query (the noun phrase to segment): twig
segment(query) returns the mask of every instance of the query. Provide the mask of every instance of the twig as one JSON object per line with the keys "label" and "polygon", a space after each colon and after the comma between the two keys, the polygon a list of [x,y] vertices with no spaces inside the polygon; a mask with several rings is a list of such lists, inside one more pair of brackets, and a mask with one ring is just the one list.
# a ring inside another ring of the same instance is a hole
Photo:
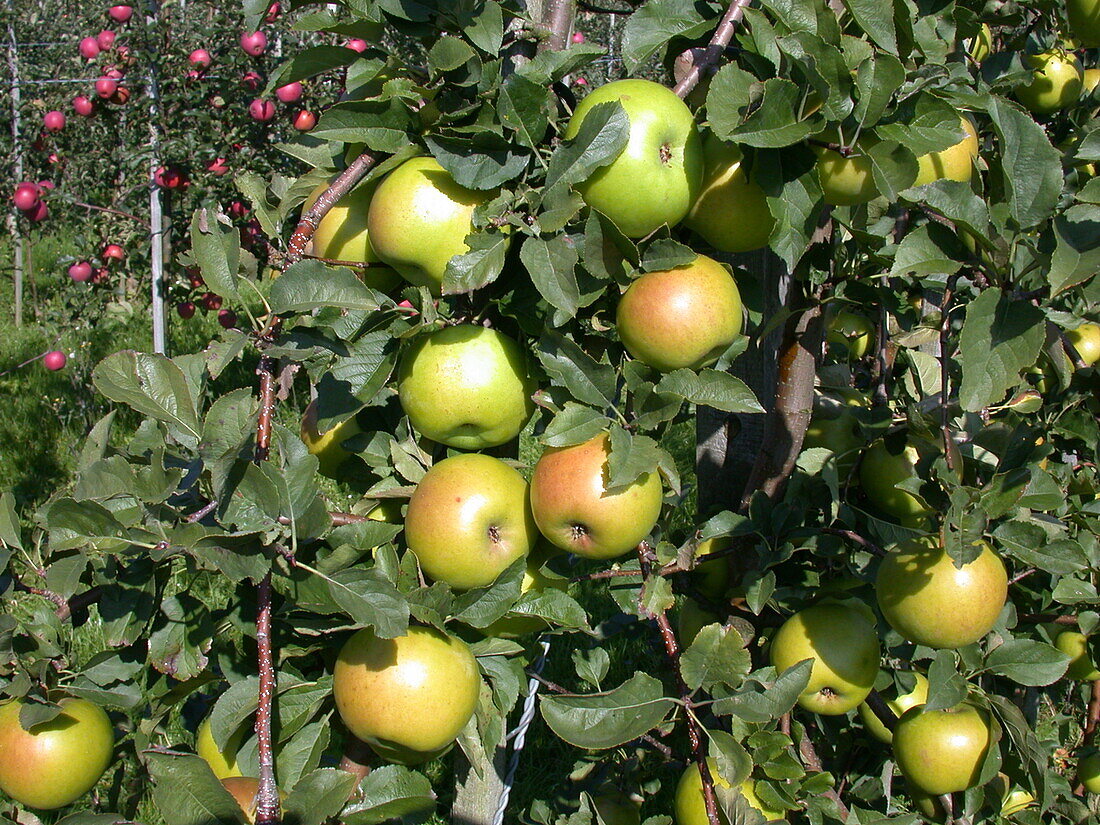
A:
{"label": "twig", "polygon": [[116,209],[87,203],[73,200],[72,205],[90,210],[112,214],[130,219],[140,224],[144,225],[146,220],[131,213]]}
{"label": "twig", "polygon": [[955,471],[952,439],[949,424],[949,368],[950,360],[947,354],[947,350],[950,325],[950,306],[958,278],[956,273],[948,279],[943,295],[941,306],[941,325],[939,335],[940,378],[941,380],[940,397],[941,428],[945,461],[949,470]]}
{"label": "twig", "polygon": [[898,721],[898,717],[888,705],[882,697],[876,690],[872,689],[868,695],[866,702],[868,706],[886,729],[892,732],[895,728]]}
{"label": "twig", "polygon": [[257,424],[257,432],[255,450],[255,462],[260,463],[269,457],[275,396],[274,361],[269,355],[261,355],[257,371],[260,377],[260,401]]}
{"label": "twig", "polygon": [[342,759],[338,765],[339,769],[353,774],[356,778],[356,789],[360,783],[372,770],[371,763],[375,756],[368,746],[356,737],[349,733],[345,744]]}
{"label": "twig", "polygon": [[698,84],[704,72],[715,66],[731,41],[736,28],[751,0],[732,0],[721,20],[709,44],[702,52],[695,55],[691,66],[681,80],[675,85],[674,92],[681,98],[685,98]]}
{"label": "twig", "polygon": [[841,537],[858,544],[879,558],[884,557],[888,554],[884,549],[868,539],[850,530],[838,528],[820,527],[818,531],[824,533]]}
{"label": "twig", "polygon": [[52,602],[58,609],[67,608],[68,604],[66,599],[61,595],[53,591],[44,588],[28,585],[12,573],[12,579],[15,590],[39,596]]}
{"label": "twig", "polygon": [[[815,772],[824,772],[822,764],[810,739],[808,729],[804,729],[803,734],[799,742],[799,752],[803,762],[808,771]],[[847,822],[849,818],[849,812],[834,788],[830,787],[823,794],[832,800],[836,805],[840,814],[841,822]]]}
{"label": "twig", "polygon": [[201,508],[183,519],[188,523],[194,523],[200,521],[216,509],[218,505],[218,500],[213,500],[205,505]]}
{"label": "twig", "polygon": [[1036,614],[1020,614],[1017,618],[1018,622],[1045,624],[1049,623],[1058,625],[1075,626],[1078,622],[1077,616],[1073,615],[1063,615],[1044,613]]}
{"label": "twig", "polygon": [[279,821],[280,800],[275,782],[271,726],[272,706],[276,685],[271,636],[271,603],[272,597],[271,574],[268,570],[257,589],[258,610],[256,624],[256,637],[258,656],[259,684],[259,697],[255,728],[257,738],[260,781],[259,786],[256,825],[276,825]]}
{"label": "twig", "polygon": [[350,513],[340,512],[330,512],[329,515],[332,521],[333,526],[343,526],[356,523],[360,523],[369,520],[367,517]]}
{"label": "twig", "polygon": [[317,200],[302,216],[288,244],[287,260],[291,265],[301,259],[304,254],[305,248],[314,233],[319,222],[341,198],[345,196],[366,174],[377,162],[377,158],[369,153],[365,152],[348,165],[342,173],[333,180],[328,189],[319,196]]}
{"label": "twig", "polygon": [[526,675],[548,689],[552,692],[560,695],[573,696],[578,695],[571,692],[557,684],[547,679],[539,674],[532,671],[526,671]]}

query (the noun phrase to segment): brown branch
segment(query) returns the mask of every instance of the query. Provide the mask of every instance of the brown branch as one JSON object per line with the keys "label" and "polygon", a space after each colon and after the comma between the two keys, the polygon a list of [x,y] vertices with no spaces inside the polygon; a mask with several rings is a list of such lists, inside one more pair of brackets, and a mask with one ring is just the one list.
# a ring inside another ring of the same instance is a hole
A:
{"label": "brown branch", "polygon": [[892,732],[896,726],[898,720],[897,716],[882,697],[876,690],[872,689],[868,695],[866,701],[867,705],[887,730]]}
{"label": "brown branch", "polygon": [[303,257],[306,247],[321,220],[341,198],[348,194],[377,162],[377,158],[369,153],[365,152],[348,165],[346,169],[332,181],[328,189],[319,196],[317,200],[302,216],[288,243],[287,261],[290,265],[295,263]]}
{"label": "brown branch", "polygon": [[941,430],[943,442],[944,456],[949,470],[955,472],[955,465],[952,438],[950,430],[949,405],[949,370],[950,360],[947,353],[948,339],[950,328],[950,307],[958,277],[957,273],[948,279],[941,303],[941,325],[939,333],[939,348],[941,389],[940,396]]}
{"label": "brown branch", "polygon": [[682,100],[697,86],[704,72],[714,67],[731,41],[736,28],[751,0],[732,0],[729,5],[707,47],[693,56],[692,63],[684,76],[675,86],[674,91]]}
{"label": "brown branch", "polygon": [[[808,728],[805,728],[799,742],[799,753],[805,766],[808,771],[817,773],[824,772],[822,764],[810,739]],[[823,793],[834,802],[838,809],[842,823],[849,820],[849,812],[834,788],[831,787]]]}
{"label": "brown branch", "polygon": [[185,522],[190,523],[194,523],[200,521],[216,509],[219,503],[217,500],[213,500],[205,505],[201,508],[193,513],[185,517]]}
{"label": "brown branch", "polygon": [[1100,680],[1094,680],[1092,686],[1090,700],[1088,706],[1083,744],[1086,746],[1091,745],[1100,727]]}
{"label": "brown branch", "polygon": [[260,779],[256,825],[277,825],[280,817],[280,801],[275,781],[271,725],[272,717],[272,705],[276,687],[276,678],[273,660],[271,632],[271,603],[272,599],[271,576],[270,570],[260,582],[257,592],[258,605],[256,627],[259,679],[259,693],[255,729],[257,740]]}
{"label": "brown branch", "polygon": [[257,371],[260,377],[260,402],[257,423],[257,430],[254,461],[258,464],[269,457],[275,399],[274,361],[270,356],[261,355]]}
{"label": "brown branch", "polygon": [[1079,622],[1076,616],[1065,616],[1056,614],[1042,613],[1037,614],[1020,614],[1017,618],[1018,623],[1021,622],[1041,624],[1051,623],[1059,625],[1074,626]]}
{"label": "brown branch", "polygon": [[538,47],[538,52],[553,51],[560,51],[566,48],[568,39],[573,26],[575,14],[575,0],[544,0],[545,4],[541,22],[548,31],[548,36],[540,41]]}
{"label": "brown branch", "polygon": [[819,527],[818,531],[824,533],[841,537],[858,544],[877,557],[884,557],[888,554],[884,549],[868,539],[850,530],[837,528]]}
{"label": "brown branch", "polygon": [[367,517],[350,513],[340,512],[330,512],[329,515],[332,520],[333,526],[343,526],[356,523],[360,523],[368,520]]}
{"label": "brown branch", "polygon": [[78,201],[72,201],[72,205],[90,210],[112,214],[130,219],[140,224],[145,224],[146,220],[136,215],[120,210],[96,205]]}
{"label": "brown branch", "polygon": [[12,574],[12,579],[15,590],[39,596],[52,602],[59,610],[67,608],[68,603],[65,597],[53,591],[47,589],[25,584],[20,578]]}
{"label": "brown branch", "polygon": [[338,766],[339,769],[353,774],[356,778],[356,790],[364,778],[372,771],[371,763],[375,757],[369,746],[348,732],[348,738],[345,743],[343,756]]}

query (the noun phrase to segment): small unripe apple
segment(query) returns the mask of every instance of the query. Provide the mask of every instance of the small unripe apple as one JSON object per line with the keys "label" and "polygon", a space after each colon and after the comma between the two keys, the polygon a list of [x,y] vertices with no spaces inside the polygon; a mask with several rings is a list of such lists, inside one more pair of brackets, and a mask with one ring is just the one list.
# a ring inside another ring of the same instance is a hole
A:
{"label": "small unripe apple", "polygon": [[1077,353],[1085,364],[1091,366],[1100,361],[1100,325],[1089,323],[1085,323],[1074,329],[1066,331],[1066,337],[1073,346]]}
{"label": "small unripe apple", "polygon": [[28,212],[34,209],[40,201],[40,193],[38,188],[35,184],[28,182],[23,182],[18,185],[13,196],[13,202],[16,207],[22,211]]}
{"label": "small unripe apple", "polygon": [[717,250],[727,252],[746,252],[766,247],[776,222],[770,212],[765,193],[757,183],[750,179],[743,163],[742,151],[736,144],[722,141],[710,134],[704,141],[704,172],[701,190],[683,223]]}
{"label": "small unripe apple", "polygon": [[116,36],[114,32],[110,30],[103,30],[96,36],[96,40],[101,50],[107,51],[115,44]]}
{"label": "small unripe apple", "polygon": [[293,121],[293,126],[296,130],[306,132],[314,128],[317,122],[316,115],[312,112],[308,110],[302,110],[297,113]]}
{"label": "small unripe apple", "polygon": [[115,22],[122,23],[128,22],[131,18],[133,11],[132,7],[127,5],[117,5],[109,9],[109,15]]}
{"label": "small unripe apple", "polygon": [[835,349],[840,356],[853,360],[858,360],[867,354],[875,338],[875,327],[865,316],[843,310],[833,315],[828,321],[826,338],[831,350]]}
{"label": "small unripe apple", "polygon": [[92,266],[86,261],[82,261],[71,264],[68,270],[68,274],[74,282],[85,282],[91,279],[93,272]]}
{"label": "small unripe apple", "polygon": [[369,48],[369,44],[364,40],[356,38],[352,38],[347,41],[345,45],[348,48],[360,53],[364,52]]}
{"label": "small unripe apple", "polygon": [[43,359],[44,366],[51,371],[57,371],[62,369],[67,363],[67,356],[61,351],[55,350],[46,353]]}
{"label": "small unripe apple", "polygon": [[90,117],[94,112],[94,105],[91,99],[83,95],[76,95],[72,101],[72,107],[77,114],[84,117]]}
{"label": "small unripe apple", "polygon": [[119,80],[107,77],[101,77],[96,81],[94,86],[96,93],[100,98],[107,99],[111,98],[119,88]]}
{"label": "small unripe apple", "polygon": [[[861,140],[849,147],[846,155],[838,150],[814,144],[813,149],[818,156],[817,169],[825,203],[832,205],[856,205],[868,202],[878,196],[878,190],[873,178],[872,163],[866,151],[872,147],[870,142]],[[823,143],[838,143],[839,135],[834,131],[827,131],[817,138]]]}
{"label": "small unripe apple", "polygon": [[284,103],[292,103],[297,101],[302,97],[303,89],[301,82],[294,82],[277,88],[276,95],[279,100]]}
{"label": "small unripe apple", "polygon": [[195,304],[189,300],[184,302],[179,302],[176,306],[177,314],[183,319],[189,319],[194,316],[196,309]]}
{"label": "small unripe apple", "polygon": [[125,253],[120,245],[111,243],[105,246],[101,256],[104,260],[113,260],[122,261],[125,257]]}
{"label": "small unripe apple", "polygon": [[209,161],[205,169],[216,176],[225,176],[230,170],[226,158],[220,157]]}
{"label": "small unripe apple", "polygon": [[922,705],[912,708],[900,718],[894,730],[893,749],[896,763],[904,776],[916,789],[930,795],[939,795],[967,790],[978,783],[983,763],[991,743],[991,730],[988,714],[974,705],[963,703],[949,709],[925,711]]}
{"label": "small unripe apple", "polygon": [[960,123],[965,136],[960,142],[944,150],[918,156],[918,173],[913,185],[918,186],[930,183],[936,180],[943,179],[967,182],[971,179],[974,167],[974,159],[980,154],[976,128],[968,117],[960,115]]}
{"label": "small unripe apple", "polygon": [[43,125],[48,132],[55,133],[59,132],[64,129],[66,122],[65,115],[60,111],[54,110],[45,114],[43,121]]}
{"label": "small unripe apple", "polygon": [[254,99],[249,107],[249,113],[253,120],[263,123],[271,121],[275,115],[275,109],[274,105],[270,100],[262,99]]}
{"label": "small unripe apple", "polygon": [[233,310],[226,309],[219,310],[217,319],[219,324],[226,329],[231,329],[236,327],[237,323],[237,315]]}
{"label": "small unripe apple", "polygon": [[79,44],[79,51],[82,56],[89,60],[95,59],[102,51],[96,38],[90,36],[82,39]]}
{"label": "small unripe apple", "polygon": [[196,69],[203,70],[207,69],[211,66],[213,61],[210,53],[205,49],[200,49],[193,50],[189,56],[189,61]]}
{"label": "small unripe apple", "polygon": [[261,31],[243,32],[240,38],[240,44],[243,51],[247,54],[253,57],[258,57],[265,53],[267,45],[267,36]]}
{"label": "small unripe apple", "polygon": [[896,518],[904,525],[916,526],[924,523],[931,512],[926,503],[908,490],[897,487],[900,483],[917,475],[917,469],[922,459],[921,449],[916,441],[889,438],[877,440],[865,450],[860,460],[859,471],[860,487],[870,502],[885,513]]}

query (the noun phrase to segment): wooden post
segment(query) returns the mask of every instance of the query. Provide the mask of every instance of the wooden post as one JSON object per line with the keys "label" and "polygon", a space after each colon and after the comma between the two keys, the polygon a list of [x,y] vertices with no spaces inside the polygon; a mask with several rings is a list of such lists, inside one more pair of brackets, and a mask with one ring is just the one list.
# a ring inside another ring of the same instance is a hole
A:
{"label": "wooden post", "polygon": [[[21,138],[21,95],[18,59],[18,44],[12,20],[14,19],[13,0],[7,0],[6,4],[9,15],[7,31],[8,39],[8,63],[11,76],[11,132],[13,144],[13,178],[17,183],[22,181],[24,172],[23,157],[23,148]],[[22,326],[24,267],[24,249],[16,210],[13,206],[9,211],[6,220],[13,251],[14,305],[14,322],[16,327]]]}
{"label": "wooden post", "polygon": [[[160,188],[155,184],[154,175],[160,163],[160,105],[156,51],[153,47],[149,52],[148,94],[150,119],[149,124],[150,150],[149,183],[151,263],[151,309],[153,349],[156,354],[166,354],[166,333],[164,259],[164,246],[165,230]],[[146,26],[148,38],[155,38],[157,34],[158,0],[147,0]]]}

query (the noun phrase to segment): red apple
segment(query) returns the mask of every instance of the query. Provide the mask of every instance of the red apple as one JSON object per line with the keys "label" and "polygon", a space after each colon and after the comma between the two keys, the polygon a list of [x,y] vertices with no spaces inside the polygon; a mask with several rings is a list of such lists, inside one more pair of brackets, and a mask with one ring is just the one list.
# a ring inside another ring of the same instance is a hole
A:
{"label": "red apple", "polygon": [[101,257],[105,260],[111,260],[122,261],[125,257],[125,253],[122,247],[117,244],[112,243],[106,245],[101,253]]}
{"label": "red apple", "polygon": [[243,51],[247,54],[253,57],[259,57],[265,52],[267,45],[267,36],[261,31],[241,33],[240,44]]}
{"label": "red apple", "polygon": [[263,84],[263,77],[255,71],[250,71],[242,75],[241,82],[243,87],[250,91],[257,91]]}
{"label": "red apple", "polygon": [[43,360],[44,365],[48,370],[57,371],[61,369],[66,365],[67,359],[66,355],[60,351],[55,350],[49,352],[44,355]]}
{"label": "red apple", "polygon": [[189,59],[190,63],[198,70],[204,70],[208,68],[212,65],[212,57],[208,51],[200,48],[195,50],[190,54]]}
{"label": "red apple", "polygon": [[221,326],[226,329],[231,329],[236,327],[237,321],[237,315],[231,310],[223,309],[218,312],[218,321]]}
{"label": "red apple", "polygon": [[186,272],[190,285],[193,289],[197,289],[205,285],[205,282],[198,268],[188,268]]}
{"label": "red apple", "polygon": [[202,296],[202,304],[205,310],[210,311],[220,310],[222,304],[222,298],[214,293],[208,292]]}
{"label": "red apple", "polygon": [[109,9],[109,15],[115,22],[122,23],[128,22],[131,18],[133,10],[129,5],[117,5]]}
{"label": "red apple", "polygon": [[91,279],[93,272],[91,265],[86,260],[72,264],[67,271],[71,279],[76,282],[85,282]]}
{"label": "red apple", "polygon": [[580,44],[585,42],[585,35],[581,32],[573,32],[572,39],[573,44]]}
{"label": "red apple", "polygon": [[54,182],[47,180],[43,180],[36,184],[40,197],[45,197],[46,193],[56,188]]}
{"label": "red apple", "polygon": [[186,175],[179,169],[174,166],[160,166],[154,173],[154,183],[161,188],[174,189],[184,188],[188,183]]}
{"label": "red apple", "polygon": [[116,36],[114,32],[110,30],[104,30],[97,35],[96,40],[101,50],[109,50],[115,44]]}
{"label": "red apple", "polygon": [[82,39],[79,44],[79,51],[82,56],[90,61],[94,59],[100,54],[101,49],[96,38],[88,36]]}
{"label": "red apple", "polygon": [[301,82],[295,82],[276,88],[276,95],[279,100],[284,103],[292,103],[298,101],[302,96],[303,90]]}
{"label": "red apple", "polygon": [[364,40],[356,38],[347,40],[346,47],[361,53],[365,51],[369,48],[369,44]]}
{"label": "red apple", "polygon": [[97,269],[92,277],[92,283],[98,285],[107,284],[109,281],[109,272],[104,266]]}
{"label": "red apple", "polygon": [[225,158],[219,157],[209,162],[206,167],[207,171],[216,176],[223,176],[228,173],[230,169]]}
{"label": "red apple", "polygon": [[273,2],[269,7],[265,18],[265,22],[273,24],[281,12],[281,4],[278,2]]}
{"label": "red apple", "polygon": [[574,85],[581,86],[587,86],[587,82],[586,78],[582,77],[578,77],[574,79]]}
{"label": "red apple", "polygon": [[16,188],[13,197],[13,201],[16,207],[24,212],[28,212],[35,209],[40,200],[40,193],[38,187],[34,184],[30,182],[22,182]]}
{"label": "red apple", "polygon": [[52,133],[56,133],[62,131],[66,124],[66,117],[61,111],[55,110],[46,113],[43,120],[43,123],[46,130]]}
{"label": "red apple", "polygon": [[104,76],[98,79],[95,84],[95,89],[96,93],[100,98],[109,99],[115,94],[119,87],[118,80]]}
{"label": "red apple", "polygon": [[254,99],[249,107],[250,116],[257,122],[266,123],[273,119],[275,112],[274,104],[270,101],[265,99]]}
{"label": "red apple", "polygon": [[242,218],[247,214],[248,210],[246,205],[243,202],[236,200],[230,203],[228,210],[229,215],[234,218]]}
{"label": "red apple", "polygon": [[194,316],[196,309],[195,304],[189,300],[184,302],[181,302],[176,305],[176,310],[179,316],[183,319],[189,319]]}
{"label": "red apple", "polygon": [[305,132],[311,130],[316,124],[316,117],[310,110],[303,110],[298,112],[293,121],[293,125],[296,130]]}
{"label": "red apple", "polygon": [[132,57],[129,46],[121,45],[115,50],[122,65],[128,67],[133,65],[137,61]]}
{"label": "red apple", "polygon": [[61,163],[61,157],[56,153],[50,153],[47,158],[47,162],[51,164],[57,164]]}
{"label": "red apple", "polygon": [[120,69],[113,65],[105,67],[104,74],[106,77],[117,80],[123,79],[125,75]]}
{"label": "red apple", "polygon": [[89,117],[93,115],[94,111],[94,105],[91,99],[83,95],[76,95],[72,101],[72,107],[77,114],[84,117]]}
{"label": "red apple", "polygon": [[116,105],[123,105],[127,103],[131,94],[130,89],[123,87],[119,87],[109,99],[109,102]]}

